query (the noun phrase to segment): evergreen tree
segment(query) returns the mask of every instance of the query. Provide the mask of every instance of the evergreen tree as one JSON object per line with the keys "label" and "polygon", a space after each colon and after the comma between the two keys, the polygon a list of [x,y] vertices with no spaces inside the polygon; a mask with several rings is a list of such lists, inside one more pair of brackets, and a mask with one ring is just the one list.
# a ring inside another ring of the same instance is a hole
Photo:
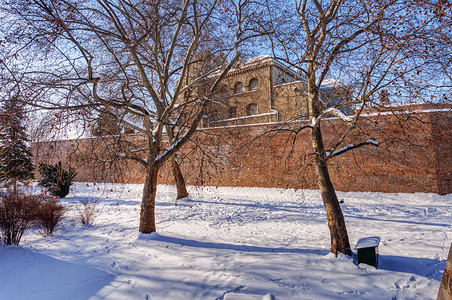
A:
{"label": "evergreen tree", "polygon": [[63,169],[61,161],[55,165],[51,165],[45,164],[41,162],[39,165],[39,171],[42,177],[41,181],[39,181],[39,185],[46,188],[51,194],[60,198],[64,198],[69,193],[69,189],[76,175],[76,170],[70,167],[68,170]]}
{"label": "evergreen tree", "polygon": [[23,107],[17,96],[3,102],[0,111],[0,182],[7,186],[13,186],[14,193],[17,193],[17,183],[21,182],[25,184],[34,178],[34,166],[31,160],[31,152],[26,144],[28,140],[22,123],[24,118]]}

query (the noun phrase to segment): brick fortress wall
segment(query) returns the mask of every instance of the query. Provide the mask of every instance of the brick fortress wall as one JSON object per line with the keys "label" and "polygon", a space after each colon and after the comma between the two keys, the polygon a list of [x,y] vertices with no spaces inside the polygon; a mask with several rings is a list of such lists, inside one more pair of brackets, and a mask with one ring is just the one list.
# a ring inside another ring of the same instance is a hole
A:
{"label": "brick fortress wall", "polygon": [[[379,147],[365,146],[329,160],[330,173],[336,189],[342,191],[395,192],[430,192],[442,194],[452,193],[452,177],[451,173],[452,159],[452,123],[450,111],[435,110],[421,113],[371,113],[359,123],[359,129],[344,141],[344,145],[365,141],[372,137],[381,143]],[[298,122],[282,124],[239,126],[224,128],[212,128],[199,130],[190,143],[185,146],[178,156],[187,185],[278,187],[276,188],[317,189],[310,139],[308,131],[302,131],[295,136],[294,130],[306,124]],[[111,159],[108,154],[103,155],[103,161],[95,160],[95,154],[105,152],[116,153],[113,140],[97,138],[36,143],[32,145],[36,162],[42,161],[54,163],[60,160],[75,167],[78,172],[77,181],[142,183],[144,179],[144,169],[137,163]],[[336,119],[330,119],[322,123],[326,148],[331,148],[345,128],[342,122]],[[160,172],[160,183],[173,184],[173,178],[167,163]],[[144,138],[136,135],[125,136],[125,140],[134,144],[144,144]]]}

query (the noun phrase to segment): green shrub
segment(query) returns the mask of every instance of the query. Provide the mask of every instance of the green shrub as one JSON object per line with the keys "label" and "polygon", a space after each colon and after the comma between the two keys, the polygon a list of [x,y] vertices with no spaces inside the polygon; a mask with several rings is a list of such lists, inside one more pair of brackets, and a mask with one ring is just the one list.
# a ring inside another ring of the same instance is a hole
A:
{"label": "green shrub", "polygon": [[55,165],[40,163],[39,166],[39,171],[42,177],[41,182],[40,180],[39,185],[47,189],[50,194],[60,198],[64,198],[69,192],[69,189],[76,175],[76,170],[70,167],[67,171],[63,169],[61,162],[59,162]]}

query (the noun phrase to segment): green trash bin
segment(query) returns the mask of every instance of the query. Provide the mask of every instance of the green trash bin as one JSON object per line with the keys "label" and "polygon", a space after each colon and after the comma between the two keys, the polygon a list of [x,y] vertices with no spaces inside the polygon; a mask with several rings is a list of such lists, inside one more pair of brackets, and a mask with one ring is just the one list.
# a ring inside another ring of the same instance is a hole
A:
{"label": "green trash bin", "polygon": [[357,250],[358,264],[363,263],[373,266],[377,269],[378,263],[378,248],[380,240],[380,237],[375,236],[373,237],[368,237],[359,239],[354,249]]}

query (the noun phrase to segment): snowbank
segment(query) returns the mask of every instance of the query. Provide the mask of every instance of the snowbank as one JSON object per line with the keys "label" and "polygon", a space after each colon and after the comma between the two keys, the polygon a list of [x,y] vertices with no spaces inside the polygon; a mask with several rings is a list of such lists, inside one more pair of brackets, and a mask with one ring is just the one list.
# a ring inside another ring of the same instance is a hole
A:
{"label": "snowbank", "polygon": [[[341,255],[337,257],[329,253],[329,234],[323,205],[318,191],[253,188],[189,188],[191,199],[184,199],[174,206],[175,188],[168,186],[159,186],[156,212],[157,216],[158,234],[140,235],[137,230],[140,207],[141,185],[96,185],[78,183],[64,202],[71,210],[66,220],[53,236],[43,237],[33,228],[24,235],[21,247],[0,247],[0,292],[3,299],[264,299],[340,299],[435,299],[450,244],[452,217],[452,195],[440,196],[431,194],[339,193],[339,199],[344,199],[343,208],[352,246],[363,236],[381,236],[379,269],[364,265],[356,266],[351,258]],[[75,211],[79,199],[85,197],[99,199],[97,218],[93,226],[84,227],[77,222]]]}

